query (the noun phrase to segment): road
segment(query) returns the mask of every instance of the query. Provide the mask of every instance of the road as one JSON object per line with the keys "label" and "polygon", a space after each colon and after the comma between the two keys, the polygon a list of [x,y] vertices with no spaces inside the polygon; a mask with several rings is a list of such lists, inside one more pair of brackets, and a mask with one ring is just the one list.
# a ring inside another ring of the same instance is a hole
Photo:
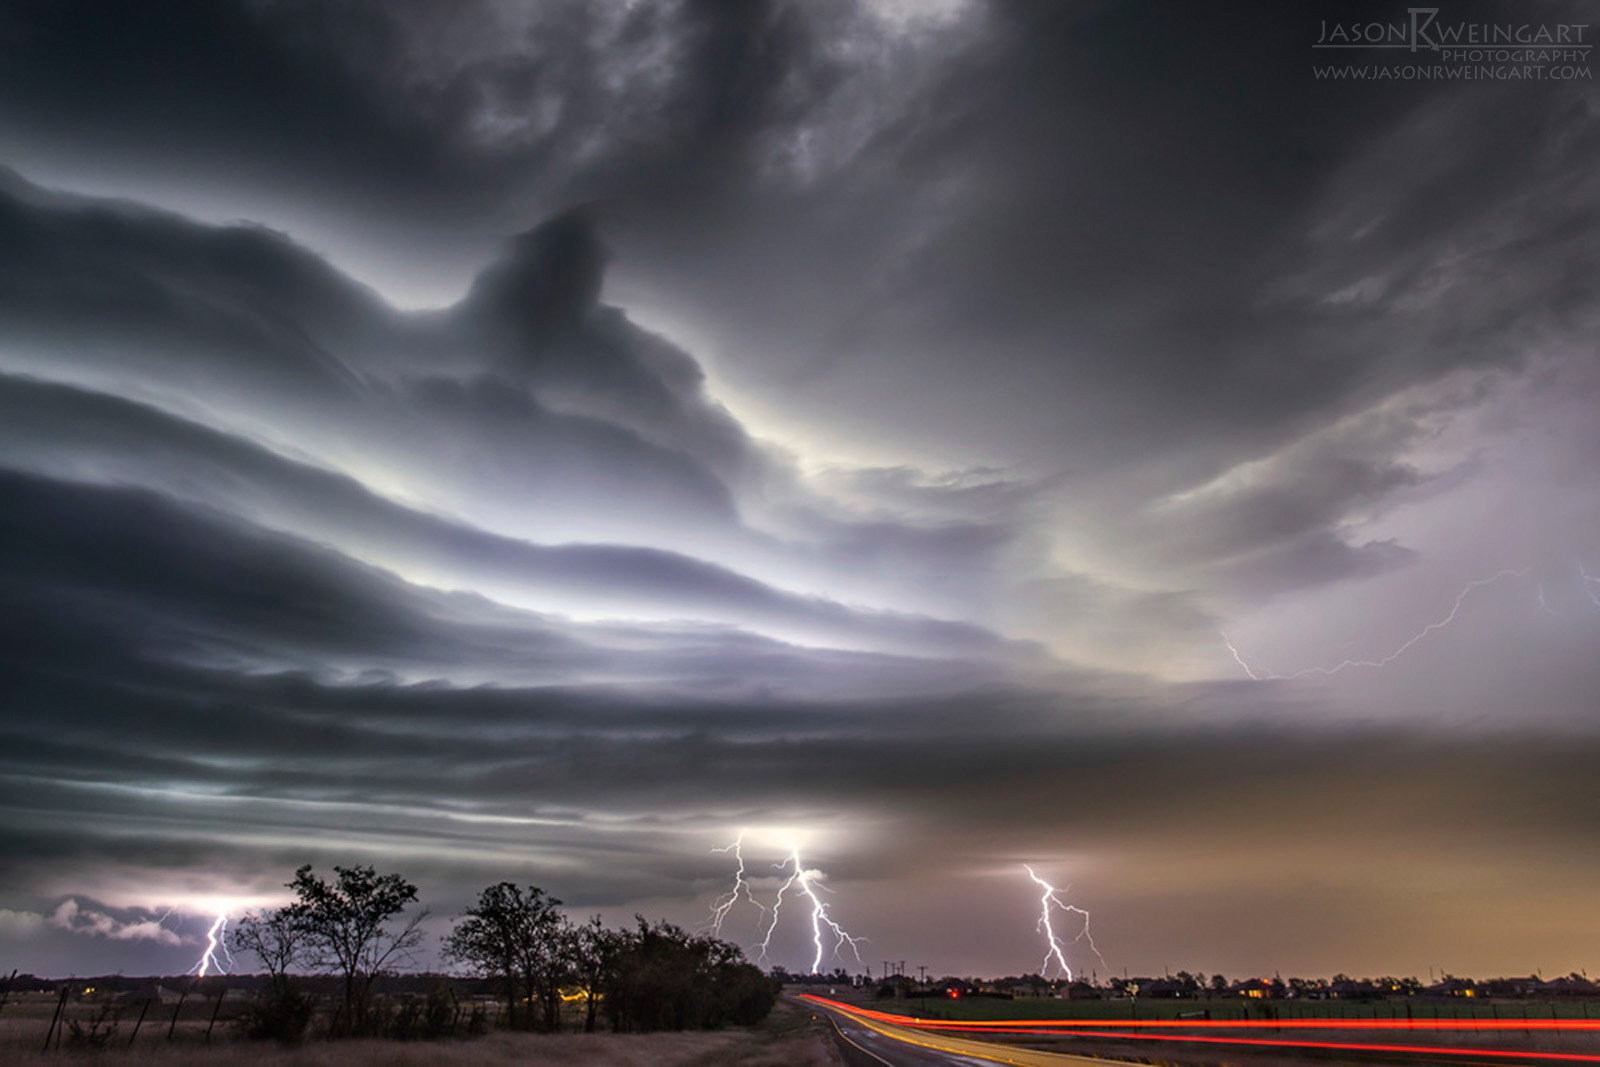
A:
{"label": "road", "polygon": [[801,1005],[829,1021],[835,1029],[835,1044],[848,1067],[992,1067],[997,1063],[1024,1067],[1128,1067],[1113,1061],[1051,1053],[951,1037],[936,1033],[904,1029],[860,1016],[833,1004],[797,997]]}

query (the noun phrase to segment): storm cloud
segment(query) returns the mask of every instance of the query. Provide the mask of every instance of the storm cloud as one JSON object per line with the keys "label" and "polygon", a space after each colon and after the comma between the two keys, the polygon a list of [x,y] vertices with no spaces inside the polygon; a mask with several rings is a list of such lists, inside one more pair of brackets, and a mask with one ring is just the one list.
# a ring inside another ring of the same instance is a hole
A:
{"label": "storm cloud", "polygon": [[[847,927],[944,972],[1022,973],[1038,966],[1023,862],[1073,882],[1111,966],[1312,973],[1569,970],[1583,965],[1595,839],[1600,550],[1597,311],[1600,108],[1591,79],[1333,81],[1312,75],[1319,14],[1259,4],[1229,16],[1151,4],[829,3],[148,5],[114,13],[75,3],[14,3],[0,21],[0,666],[0,944],[37,971],[181,970],[211,908],[274,901],[298,864],[373,860],[403,868],[444,916],[501,877],[537,882],[577,908],[699,922],[728,872],[717,845],[803,836]],[[1447,14],[1483,23],[1534,17],[1474,3]],[[1584,25],[1584,13],[1552,4],[1537,19]]]}

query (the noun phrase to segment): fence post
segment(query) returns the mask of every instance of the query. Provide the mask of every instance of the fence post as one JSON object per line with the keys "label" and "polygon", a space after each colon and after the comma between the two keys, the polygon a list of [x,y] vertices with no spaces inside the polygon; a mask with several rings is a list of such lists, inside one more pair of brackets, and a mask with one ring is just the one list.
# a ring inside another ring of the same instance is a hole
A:
{"label": "fence post", "polygon": [[55,1034],[70,992],[70,985],[63,985],[52,1019],[51,1023],[46,1035],[42,1051],[48,1052],[52,1038]]}
{"label": "fence post", "polygon": [[223,1002],[228,992],[227,988],[223,988],[219,993],[205,1034],[205,1043],[209,1044],[211,1038],[211,1034],[219,1013]]}
{"label": "fence post", "polygon": [[186,988],[180,992],[180,996],[173,1013],[166,1039],[169,1042],[173,1039],[180,1012],[189,992],[193,989],[194,983],[192,983]]}
{"label": "fence post", "polygon": [[152,1002],[152,998],[146,998],[143,1002],[141,1010],[130,1037],[128,1047],[131,1049]]}

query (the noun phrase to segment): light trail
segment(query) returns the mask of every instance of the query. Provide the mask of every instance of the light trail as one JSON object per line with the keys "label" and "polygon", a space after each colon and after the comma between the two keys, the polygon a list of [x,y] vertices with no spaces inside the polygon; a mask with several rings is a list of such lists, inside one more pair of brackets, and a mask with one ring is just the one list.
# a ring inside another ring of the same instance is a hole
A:
{"label": "light trail", "polygon": [[1475,1018],[1468,1016],[1398,1018],[1382,1019],[1339,1017],[1313,1017],[1234,1019],[1155,1019],[1133,1020],[1079,1019],[928,1020],[812,997],[894,1025],[946,1028],[1031,1030],[1036,1029],[1070,1031],[1113,1028],[1119,1030],[1167,1029],[1278,1030],[1371,1030],[1505,1031],[1516,1032],[1540,1030],[1582,1032],[1600,1031],[1600,1019]]}
{"label": "light trail", "polygon": [[1057,889],[1038,876],[1028,863],[1023,865],[1031,880],[1043,889],[1040,899],[1040,916],[1036,926],[1046,937],[1046,950],[1040,973],[1047,978],[1053,958],[1066,979],[1071,980],[1074,975],[1065,955],[1063,942],[1054,932],[1051,916],[1052,909],[1056,908],[1083,916],[1083,927],[1073,942],[1085,940],[1104,966],[1105,962],[1090,934],[1090,912],[1061,900]]}
{"label": "light trail", "polygon": [[1117,1022],[1106,1020],[995,1020],[979,1021],[925,1020],[851,1005],[804,993],[799,999],[814,1001],[858,1017],[905,1029],[985,1034],[1051,1035],[1106,1038],[1139,1041],[1165,1041],[1303,1049],[1402,1053],[1419,1055],[1600,1063],[1600,1055],[1469,1046],[1442,1046],[1231,1036],[1210,1036],[1198,1033],[1150,1033],[1150,1029],[1181,1030],[1222,1029],[1254,1030],[1311,1029],[1384,1031],[1407,1030],[1461,1031],[1464,1023],[1476,1031],[1517,1031],[1600,1032],[1600,1020],[1529,1020],[1462,1018],[1404,1019],[1377,1019],[1320,1018],[1235,1020],[1133,1020]]}
{"label": "light trail", "polygon": [[[1139,1040],[1326,1050],[1401,1053],[1416,1055],[1443,1055],[1473,1058],[1485,1057],[1510,1059],[1600,1063],[1600,1055],[1579,1053],[1540,1052],[1515,1049],[1500,1049],[1469,1046],[1436,1046],[1235,1037],[1215,1037],[1192,1034],[1166,1034],[1132,1033],[1109,1030],[1078,1030],[1072,1032],[1073,1036]],[[963,1024],[917,1022],[908,1024],[919,1028],[970,1032],[976,1028]],[[1037,1034],[1045,1032],[1035,1028],[1014,1028],[992,1027],[983,1030],[989,1033],[1020,1033]]]}

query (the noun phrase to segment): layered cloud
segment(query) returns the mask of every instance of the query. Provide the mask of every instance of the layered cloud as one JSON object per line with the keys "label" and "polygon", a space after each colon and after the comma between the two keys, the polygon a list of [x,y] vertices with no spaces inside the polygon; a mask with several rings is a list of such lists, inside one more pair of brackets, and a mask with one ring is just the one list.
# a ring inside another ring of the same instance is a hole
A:
{"label": "layered cloud", "polygon": [[[1553,965],[1570,941],[1532,912],[1573,915],[1595,829],[1587,814],[1600,608],[1600,480],[1594,475],[1596,104],[1590,84],[1317,84],[1303,68],[1313,20],[1270,4],[1232,21],[1141,5],[867,4],[359,6],[154,5],[116,14],[45,2],[15,8],[0,42],[0,288],[0,578],[5,591],[7,700],[0,716],[0,931],[70,971],[134,943],[181,968],[203,901],[270,900],[301,861],[401,864],[450,910],[486,880],[525,876],[581,908],[657,908],[692,922],[723,872],[713,848],[747,825],[807,830],[813,855],[874,938],[913,945],[961,908],[998,948],[947,939],[952,969],[1023,970],[1036,956],[1001,904],[1022,861],[1048,863],[1094,898],[1106,950],[1135,969],[1169,965],[1290,968],[1284,944],[1324,971],[1426,967],[1429,940],[1479,900]],[[1516,936],[1482,935],[1472,959],[1515,970]],[[1517,888],[1496,872],[1509,855],[1543,888]]]}

